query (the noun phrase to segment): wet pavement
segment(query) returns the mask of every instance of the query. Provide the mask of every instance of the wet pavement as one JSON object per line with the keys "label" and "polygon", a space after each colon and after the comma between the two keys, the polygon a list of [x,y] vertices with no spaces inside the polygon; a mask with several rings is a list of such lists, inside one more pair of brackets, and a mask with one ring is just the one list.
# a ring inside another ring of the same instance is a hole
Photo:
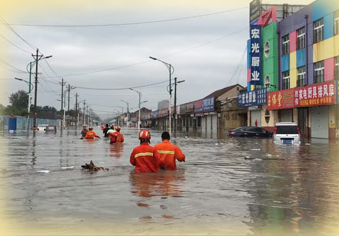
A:
{"label": "wet pavement", "polygon": [[[129,157],[133,148],[138,145],[136,129],[123,130],[126,142],[122,145],[110,145],[108,140],[104,138],[94,141],[80,140],[80,132],[65,131],[61,138],[60,133],[54,134],[38,133],[36,139],[28,138],[23,134],[0,136],[0,141],[2,164],[0,168],[0,195],[1,213],[0,220],[5,226],[2,230],[8,234],[35,235],[62,235],[66,234],[99,235],[164,234],[197,235],[278,235],[336,235],[339,231],[339,143],[323,140],[311,140],[300,145],[280,145],[273,143],[272,139],[242,138],[208,139],[210,138],[181,136],[176,139],[176,143],[186,155],[186,162],[177,164],[179,170],[137,175],[129,162]],[[83,171],[81,165],[92,161],[98,166],[109,168],[109,170],[92,173]],[[152,131],[152,146],[160,141],[160,132]]]}

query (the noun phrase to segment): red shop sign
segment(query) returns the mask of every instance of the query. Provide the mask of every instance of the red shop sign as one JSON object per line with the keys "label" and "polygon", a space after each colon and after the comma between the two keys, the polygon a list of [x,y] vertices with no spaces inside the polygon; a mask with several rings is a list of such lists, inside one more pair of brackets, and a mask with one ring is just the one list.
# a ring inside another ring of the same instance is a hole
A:
{"label": "red shop sign", "polygon": [[294,97],[294,103],[295,107],[297,107],[323,105],[335,104],[336,99],[335,96],[335,82],[333,81],[327,81],[329,82],[325,82],[311,85],[302,87],[295,88]]}
{"label": "red shop sign", "polygon": [[295,107],[294,102],[294,88],[290,89],[284,90],[268,93],[267,94],[267,110],[287,109]]}

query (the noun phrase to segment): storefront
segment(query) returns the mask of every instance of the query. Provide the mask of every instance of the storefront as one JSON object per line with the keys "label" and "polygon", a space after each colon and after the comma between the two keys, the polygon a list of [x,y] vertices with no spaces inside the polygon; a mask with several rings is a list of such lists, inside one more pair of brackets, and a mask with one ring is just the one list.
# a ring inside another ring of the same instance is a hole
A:
{"label": "storefront", "polygon": [[268,93],[267,98],[267,110],[278,110],[279,116],[279,121],[292,121],[298,123],[301,133],[304,137],[319,138],[335,138],[335,126],[336,128],[335,119],[335,104],[336,102],[335,81],[326,81],[328,82],[319,83],[307,86],[300,87]]}

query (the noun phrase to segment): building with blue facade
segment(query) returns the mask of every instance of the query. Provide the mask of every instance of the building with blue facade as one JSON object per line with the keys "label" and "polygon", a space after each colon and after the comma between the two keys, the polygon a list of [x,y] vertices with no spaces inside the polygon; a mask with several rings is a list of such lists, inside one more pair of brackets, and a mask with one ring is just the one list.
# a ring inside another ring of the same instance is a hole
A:
{"label": "building with blue facade", "polygon": [[[339,70],[339,2],[335,0],[318,0],[281,19],[277,18],[279,6],[273,6],[259,14],[258,19],[250,24],[250,39],[247,44],[248,50],[248,94],[256,90],[266,88],[267,92],[267,99],[266,104],[248,105],[248,124],[252,126],[256,119],[261,127],[273,130],[275,123],[281,121],[290,121],[298,123],[303,136],[315,138],[339,138],[338,88]],[[260,49],[252,39],[253,34],[260,29]],[[259,5],[261,1],[253,1]],[[245,101],[245,105],[251,102]]]}

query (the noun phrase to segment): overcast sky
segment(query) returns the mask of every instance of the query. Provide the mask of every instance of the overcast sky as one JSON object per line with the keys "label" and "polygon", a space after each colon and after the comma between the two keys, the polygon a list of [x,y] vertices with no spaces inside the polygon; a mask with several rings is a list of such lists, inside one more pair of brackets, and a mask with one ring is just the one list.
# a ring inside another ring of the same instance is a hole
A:
{"label": "overcast sky", "polygon": [[[249,37],[249,1],[209,0],[110,0],[90,1],[82,0],[36,1],[2,0],[0,4],[0,43],[1,47],[0,66],[0,81],[1,87],[0,104],[9,105],[8,97],[19,89],[28,90],[27,83],[13,79],[16,77],[28,80],[29,76],[26,70],[27,65],[34,60],[31,54],[35,54],[37,47],[44,56],[52,55],[52,58],[39,61],[38,105],[42,106],[47,105],[60,109],[61,79],[75,88],[71,92],[71,109],[75,103],[75,93],[79,93],[79,101],[85,100],[97,114],[103,118],[117,111],[126,111],[126,104],[120,100],[128,101],[131,111],[138,110],[138,94],[128,89],[132,87],[142,93],[142,101],[147,101],[143,106],[156,111],[158,102],[169,98],[167,87],[169,83],[169,72],[166,66],[159,61],[150,60],[149,55],[171,64],[174,68],[173,77],[186,81],[177,85],[177,103],[181,104],[200,99],[216,90],[238,83],[246,87],[246,42]],[[274,1],[263,1],[264,4],[281,4],[285,3],[298,4],[308,4],[313,1],[308,0],[292,1],[278,0]]]}

